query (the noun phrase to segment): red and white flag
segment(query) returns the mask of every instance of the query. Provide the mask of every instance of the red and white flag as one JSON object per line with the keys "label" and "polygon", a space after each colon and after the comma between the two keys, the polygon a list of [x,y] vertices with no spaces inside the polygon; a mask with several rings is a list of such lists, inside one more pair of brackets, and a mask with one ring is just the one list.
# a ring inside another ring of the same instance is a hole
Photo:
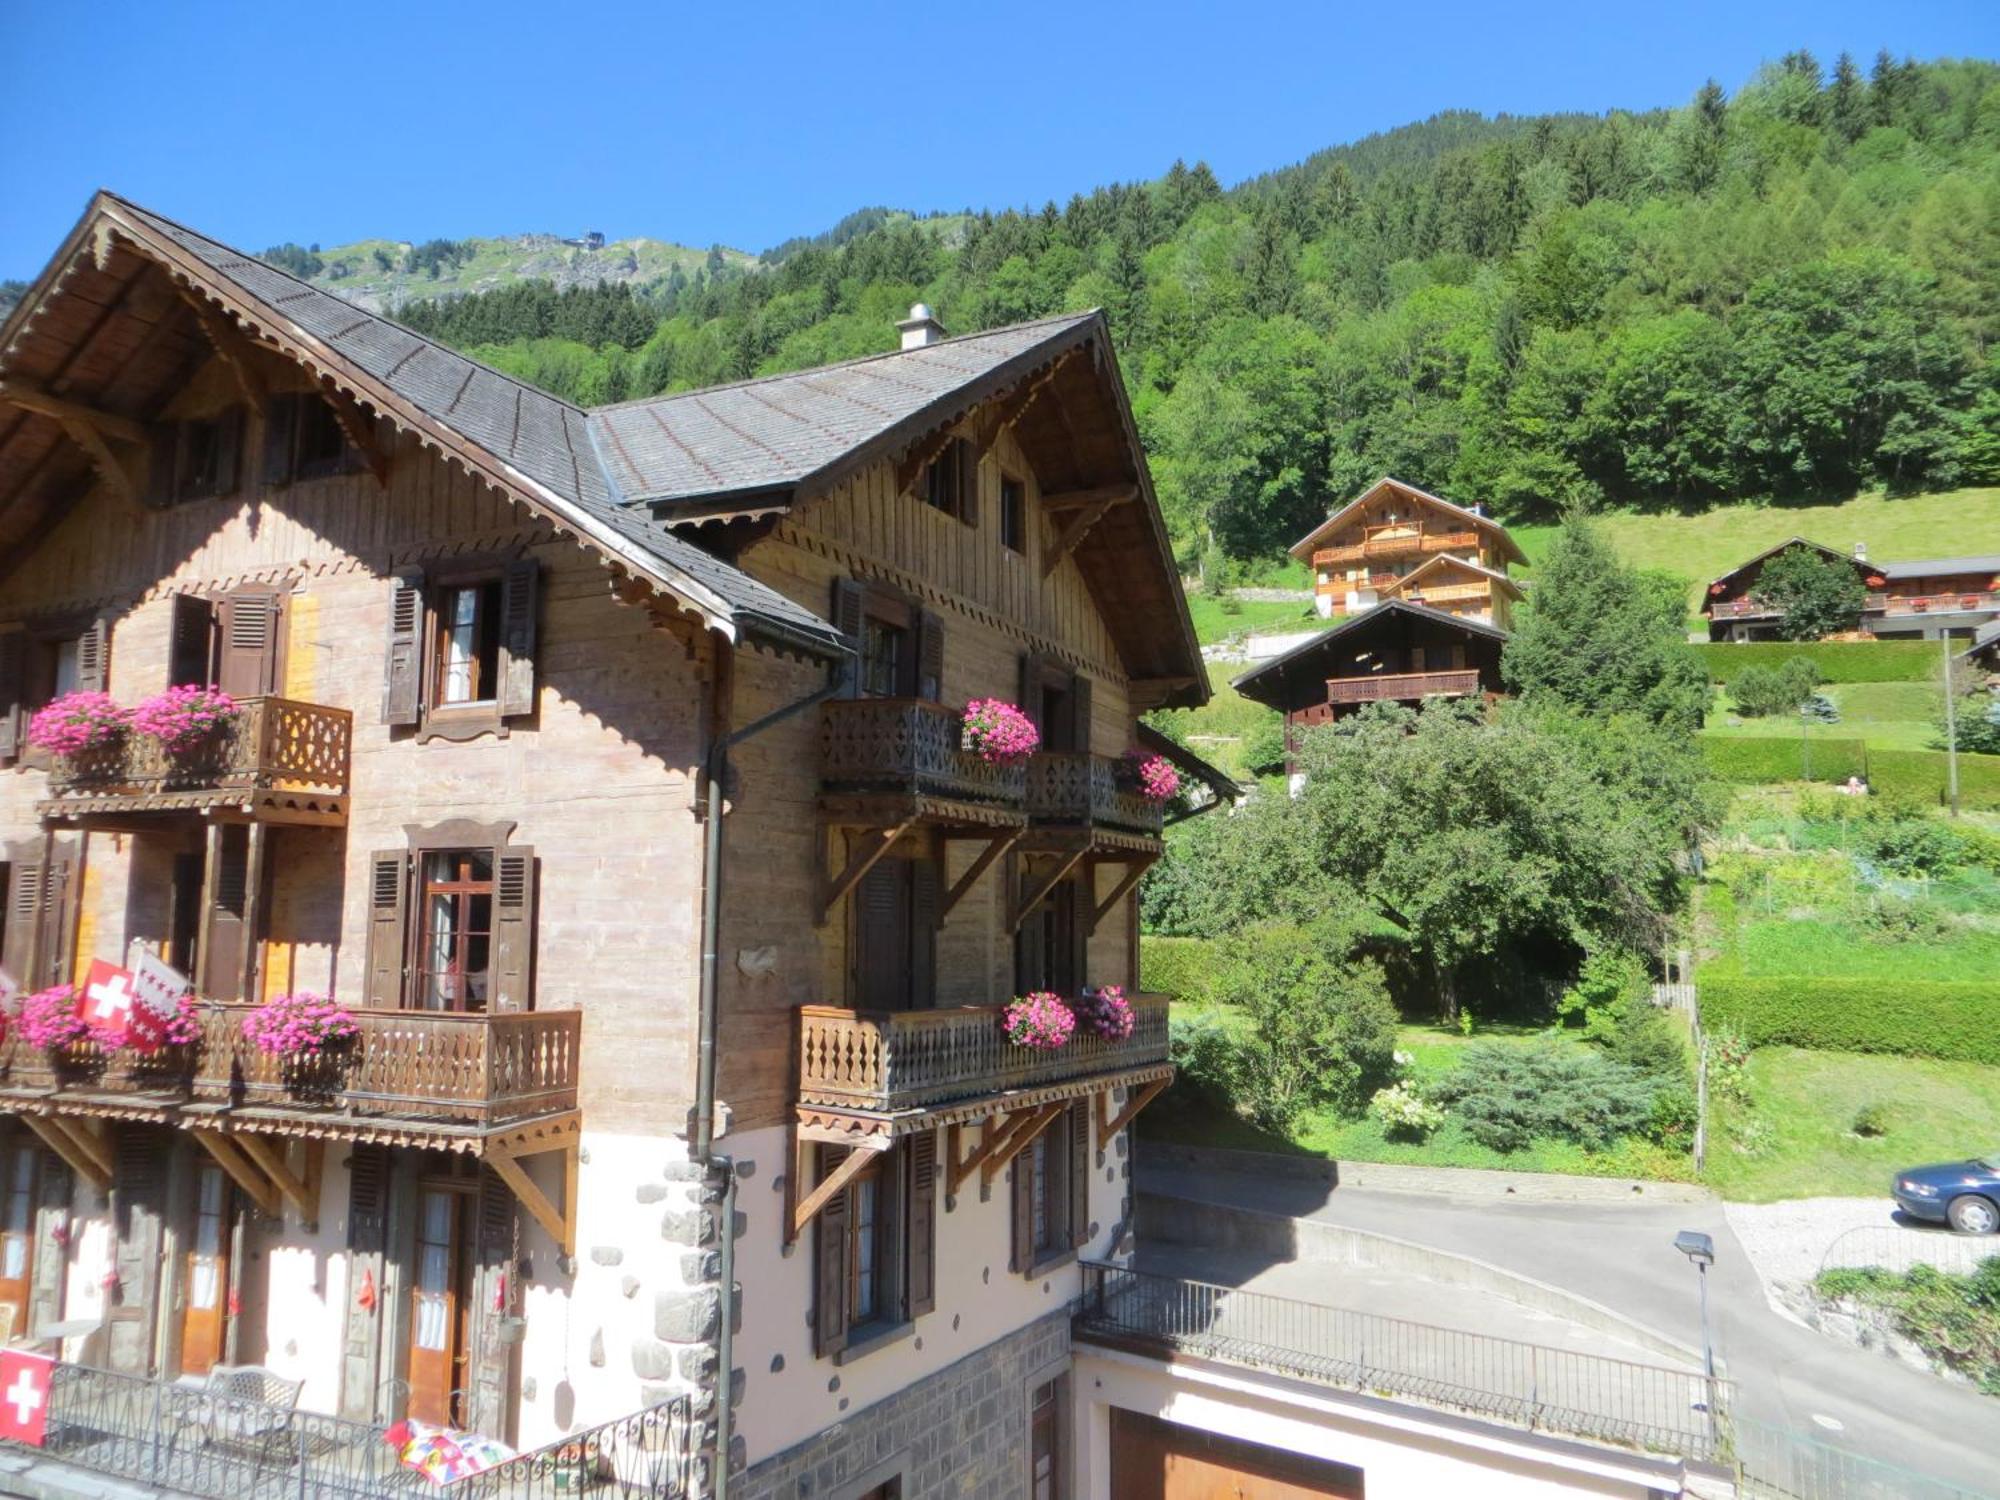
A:
{"label": "red and white flag", "polygon": [[21,1350],[0,1349],[0,1438],[38,1447],[45,1444],[49,1401],[55,1363],[50,1357]]}
{"label": "red and white flag", "polygon": [[136,1002],[156,1017],[162,1029],[178,1015],[181,1000],[192,991],[192,984],[188,977],[152,952],[139,948],[131,964],[132,989]]}
{"label": "red and white flag", "polygon": [[141,1002],[136,991],[132,972],[102,960],[93,960],[78,1005],[78,1014],[112,1046],[130,1046],[139,1053],[152,1053],[162,1044],[164,1030],[164,1018]]}

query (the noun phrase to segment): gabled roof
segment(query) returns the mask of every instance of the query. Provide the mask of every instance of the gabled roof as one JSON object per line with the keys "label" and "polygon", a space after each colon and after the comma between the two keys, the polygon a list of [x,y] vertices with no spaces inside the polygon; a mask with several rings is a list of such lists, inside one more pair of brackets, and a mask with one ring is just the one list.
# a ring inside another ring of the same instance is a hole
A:
{"label": "gabled roof", "polygon": [[[1819,552],[1832,559],[1853,564],[1867,571],[1880,571],[1870,565],[1855,559],[1852,555],[1800,536],[1794,535],[1765,549],[1712,581],[1705,593],[1705,598],[1719,586],[1726,586],[1744,572],[1757,567],[1770,558],[1795,546],[1803,546]],[[1704,602],[1704,609],[1710,607]]]}
{"label": "gabled roof", "polygon": [[1711,582],[1710,592],[1721,586],[1724,590],[1746,572],[1758,568],[1772,557],[1793,547],[1806,547],[1834,560],[1848,564],[1860,575],[1875,575],[1890,581],[1907,581],[1933,577],[1989,573],[2000,574],[2000,553],[1978,554],[1948,558],[1908,561],[1892,561],[1861,558],[1801,536],[1794,535],[1758,553]]}
{"label": "gabled roof", "polygon": [[1470,560],[1440,553],[1389,585],[1387,592],[1400,594],[1425,576],[1435,571],[1455,569],[1476,575],[1491,582],[1516,601],[1525,597],[1523,587],[1507,575]]}
{"label": "gabled roof", "polygon": [[1295,666],[1344,643],[1366,635],[1399,615],[1432,623],[1461,632],[1468,638],[1503,643],[1510,638],[1507,630],[1401,599],[1391,599],[1361,612],[1233,679],[1231,686],[1254,701],[1271,702],[1262,694],[1277,690]]}
{"label": "gabled roof", "polygon": [[1290,555],[1307,563],[1323,538],[1338,530],[1352,513],[1386,489],[1416,503],[1440,508],[1455,518],[1495,538],[1510,561],[1525,563],[1527,557],[1504,527],[1494,519],[1389,476],[1383,476],[1359,495],[1337,510],[1289,549]]}

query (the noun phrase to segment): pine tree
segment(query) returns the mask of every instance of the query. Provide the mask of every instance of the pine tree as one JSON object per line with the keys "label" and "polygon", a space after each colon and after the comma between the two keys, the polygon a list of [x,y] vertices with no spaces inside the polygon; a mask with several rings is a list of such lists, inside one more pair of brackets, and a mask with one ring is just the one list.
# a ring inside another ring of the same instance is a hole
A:
{"label": "pine tree", "polygon": [[1851,54],[1843,50],[1837,61],[1827,98],[1826,123],[1840,141],[1852,145],[1870,126],[1866,86]]}

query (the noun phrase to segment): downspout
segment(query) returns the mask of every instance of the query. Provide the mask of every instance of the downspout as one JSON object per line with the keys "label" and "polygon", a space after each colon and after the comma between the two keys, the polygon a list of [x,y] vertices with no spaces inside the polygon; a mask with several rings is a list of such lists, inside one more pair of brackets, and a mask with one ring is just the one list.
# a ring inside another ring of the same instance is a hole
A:
{"label": "downspout", "polygon": [[[719,940],[725,788],[731,748],[840,694],[845,688],[845,670],[836,669],[825,686],[756,720],[741,729],[716,735],[706,758],[702,958],[699,976],[697,1096],[693,1154],[696,1160],[722,1174],[719,1268],[722,1306],[717,1339],[718,1373],[715,1440],[711,1491],[716,1500],[727,1500],[733,1435],[733,1326],[735,1306],[734,1222],[738,1183],[732,1159],[713,1150],[720,964]],[[734,644],[719,640],[716,684],[720,722],[726,726],[729,703],[720,697],[733,682]]]}

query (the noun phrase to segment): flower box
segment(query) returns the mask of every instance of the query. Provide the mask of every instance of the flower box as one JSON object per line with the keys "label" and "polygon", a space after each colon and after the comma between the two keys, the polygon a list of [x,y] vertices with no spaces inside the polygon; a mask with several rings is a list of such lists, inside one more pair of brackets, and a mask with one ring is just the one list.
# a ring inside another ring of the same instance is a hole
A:
{"label": "flower box", "polygon": [[975,699],[967,703],[962,715],[963,747],[991,764],[1008,765],[1026,760],[1040,745],[1040,733],[1032,721],[1018,706],[998,699]]}
{"label": "flower box", "polygon": [[71,692],[39,709],[31,719],[26,737],[32,746],[63,757],[72,757],[119,744],[130,725],[131,713],[115,703],[106,692]]}
{"label": "flower box", "polygon": [[1076,1013],[1059,997],[1051,992],[1035,992],[1012,1002],[1002,1010],[1001,1027],[1009,1042],[1021,1047],[1037,1050],[1051,1051],[1062,1047],[1068,1042],[1077,1025]]}
{"label": "flower box", "polygon": [[188,684],[176,686],[141,703],[131,714],[131,727],[155,739],[170,756],[186,756],[203,748],[239,719],[241,708],[231,696],[214,687]]}

